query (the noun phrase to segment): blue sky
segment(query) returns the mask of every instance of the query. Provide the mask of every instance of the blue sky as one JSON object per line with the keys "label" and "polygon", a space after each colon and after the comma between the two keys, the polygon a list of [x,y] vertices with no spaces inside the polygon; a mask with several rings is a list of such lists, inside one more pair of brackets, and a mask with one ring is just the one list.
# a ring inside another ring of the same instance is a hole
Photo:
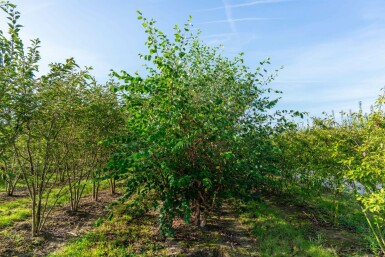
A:
{"label": "blue sky", "polygon": [[24,26],[21,34],[25,40],[39,37],[42,42],[42,52],[41,71],[46,72],[48,63],[62,61],[71,56],[75,57],[79,64],[94,67],[94,74],[100,82],[105,80],[110,69],[123,70],[131,72],[141,69],[142,62],[138,57],[138,53],[145,51],[144,47],[145,37],[136,13],[137,8],[147,17],[158,20],[158,27],[169,34],[174,24],[183,24],[191,14],[194,26],[202,31],[202,39],[208,44],[213,45],[224,44],[224,54],[230,57],[244,51],[247,64],[254,69],[262,59],[271,57],[271,70],[284,66],[278,78],[271,86],[284,92],[279,107],[309,112],[313,115],[319,115],[324,111],[357,110],[359,100],[363,100],[363,107],[367,110],[385,85],[385,0],[209,0],[39,0],[14,0],[22,14],[21,22]]}

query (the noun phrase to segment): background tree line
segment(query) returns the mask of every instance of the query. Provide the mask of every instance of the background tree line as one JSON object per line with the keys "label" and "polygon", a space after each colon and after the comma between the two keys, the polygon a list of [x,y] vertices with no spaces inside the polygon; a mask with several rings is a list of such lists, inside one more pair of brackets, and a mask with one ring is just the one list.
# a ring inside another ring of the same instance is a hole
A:
{"label": "background tree line", "polygon": [[364,113],[361,108],[358,112],[341,113],[341,117],[336,118],[334,114],[328,115],[323,118],[313,118],[312,123],[304,127],[298,126],[279,135],[274,140],[276,145],[280,150],[277,156],[277,166],[280,174],[275,177],[279,190],[301,198],[305,201],[313,196],[320,197],[324,195],[332,196],[334,212],[334,224],[344,221],[339,207],[348,197],[354,199],[360,207],[368,226],[368,233],[372,234],[376,245],[384,255],[385,251],[384,228],[385,222],[384,217],[385,211],[384,207],[385,195],[384,189],[385,167],[384,151],[385,131],[384,95],[382,93],[371,108],[370,113]]}

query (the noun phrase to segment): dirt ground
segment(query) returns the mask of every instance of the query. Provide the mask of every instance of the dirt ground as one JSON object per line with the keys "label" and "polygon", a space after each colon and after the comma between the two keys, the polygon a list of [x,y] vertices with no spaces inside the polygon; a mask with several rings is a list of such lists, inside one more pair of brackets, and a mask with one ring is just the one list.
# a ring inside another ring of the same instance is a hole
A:
{"label": "dirt ground", "polygon": [[188,225],[181,221],[174,224],[176,229],[174,237],[166,243],[167,248],[170,256],[178,256],[178,254],[183,254],[190,257],[216,256],[220,257],[235,256],[239,257],[248,256],[259,256],[256,249],[254,249],[255,241],[256,239],[249,234],[247,230],[239,221],[238,215],[232,206],[228,204],[224,204],[219,212],[208,219],[206,227],[201,229],[193,225]]}
{"label": "dirt ground", "polygon": [[8,228],[0,236],[0,256],[44,256],[58,249],[71,239],[79,236],[92,229],[97,219],[107,214],[108,210],[106,206],[119,196],[113,195],[106,191],[100,192],[99,202],[93,201],[90,195],[83,199],[78,212],[71,212],[68,206],[59,206],[53,211],[48,219],[40,237],[31,237],[31,227],[30,220],[16,223],[13,227]]}
{"label": "dirt ground", "polygon": [[[157,238],[157,213],[151,213],[145,216],[153,232],[152,238],[167,249],[168,256],[206,257],[255,256],[260,256],[256,247],[257,239],[249,234],[247,228],[240,223],[236,208],[229,204],[224,204],[218,212],[208,218],[207,226],[203,229],[190,224],[185,224],[181,219],[174,222],[175,236],[161,243]],[[0,234],[0,256],[44,256],[64,246],[70,240],[80,236],[93,229],[96,220],[109,212],[106,206],[118,197],[105,191],[100,194],[99,202],[94,202],[89,196],[83,199],[79,212],[74,213],[70,211],[68,206],[61,206],[56,209],[48,220],[41,237],[34,238],[30,236],[30,221],[20,222],[8,229],[5,234]],[[268,204],[274,205],[281,210],[282,217],[294,226],[299,222],[308,222],[312,227],[313,233],[322,233],[325,245],[329,245],[338,251],[338,256],[347,256],[358,248],[362,248],[362,245],[356,245],[360,241],[355,233],[333,226],[329,223],[310,214],[305,207],[291,205],[287,203],[265,199]]]}
{"label": "dirt ground", "polygon": [[20,198],[29,197],[27,188],[17,188],[12,196],[8,196],[5,192],[0,192],[0,204],[2,203],[11,201],[16,200]]}
{"label": "dirt ground", "polygon": [[[211,256],[226,257],[235,256],[239,257],[246,256],[260,256],[255,246],[258,239],[250,235],[245,227],[239,221],[237,212],[232,206],[225,204],[218,215],[211,217],[208,221],[207,227],[203,230],[191,225],[187,225],[182,222],[177,223],[175,237],[166,244],[170,256],[177,256],[181,254],[192,257],[207,257]],[[330,247],[336,250],[339,256],[350,256],[359,249],[365,249],[364,245],[360,244],[361,241],[358,235],[351,231],[333,225],[310,214],[306,208],[292,205],[282,202],[274,204],[267,199],[267,203],[275,205],[280,210],[282,217],[295,227],[298,222],[305,222],[311,226],[311,230],[314,235],[319,234],[323,235],[323,244],[326,248]],[[363,256],[373,256],[368,253]]]}

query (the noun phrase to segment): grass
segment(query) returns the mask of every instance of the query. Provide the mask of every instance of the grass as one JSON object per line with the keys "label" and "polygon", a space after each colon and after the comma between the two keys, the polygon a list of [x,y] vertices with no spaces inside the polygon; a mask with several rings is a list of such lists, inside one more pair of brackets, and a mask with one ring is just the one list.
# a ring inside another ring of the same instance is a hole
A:
{"label": "grass", "polygon": [[149,216],[144,216],[134,219],[129,215],[122,212],[117,215],[111,220],[105,221],[90,232],[79,238],[72,241],[68,245],[56,252],[47,256],[52,257],[92,257],[103,256],[126,257],[165,256],[165,250],[163,246],[154,240],[152,233],[153,225],[153,219]]}
{"label": "grass", "polygon": [[[359,233],[367,234],[369,232],[369,228],[361,209],[358,203],[355,199],[353,195],[346,194],[342,194],[338,199],[339,203],[339,209],[337,215],[336,225],[340,225],[353,230]],[[318,197],[310,197],[307,201],[317,210],[325,215],[330,221],[334,220],[335,209],[335,205],[334,196],[327,194],[323,194]]]}
{"label": "grass", "polygon": [[263,202],[251,202],[243,207],[243,212],[240,217],[240,221],[249,229],[251,234],[256,238],[256,248],[258,249],[260,256],[272,257],[275,256],[307,256],[322,257],[337,256],[335,250],[322,245],[322,238],[321,234],[313,238],[310,236],[312,227],[308,224],[304,223],[298,226],[294,226],[284,219],[276,208]]}
{"label": "grass", "polygon": [[[334,199],[328,194],[315,197],[307,197],[305,202],[292,196],[282,201],[274,198],[271,202],[253,201],[243,204],[240,209],[237,204],[239,212],[239,220],[254,239],[252,252],[261,257],[268,256],[309,256],[320,257],[339,256],[338,248],[333,247],[324,230],[317,231],[311,223],[299,216],[293,219],[283,214],[278,202],[284,202],[284,204],[302,205],[310,213],[319,219],[331,221],[334,215]],[[48,256],[54,257],[63,256],[115,256],[119,257],[130,256],[144,257],[149,256],[166,256],[169,250],[164,243],[154,239],[154,216],[145,215],[139,218],[134,218],[126,213],[123,206],[117,205],[113,220],[98,219],[93,230],[78,238],[72,240],[63,248]],[[357,204],[351,196],[343,195],[340,200],[339,214],[336,219],[340,225],[362,236],[363,240],[376,252],[376,246],[368,237],[367,225]],[[28,219],[30,215],[29,205],[30,198],[19,198],[19,199],[4,203],[0,205],[0,227],[10,226],[18,221]],[[213,249],[218,248],[222,238],[220,232],[211,231],[199,244],[187,240],[179,243],[191,249],[202,247]],[[58,203],[60,205],[68,202],[68,196],[63,196]],[[83,195],[91,193],[91,186],[87,185]],[[351,256],[364,256],[357,249]],[[106,182],[101,188],[109,187]],[[2,233],[8,232],[5,228]],[[183,253],[176,256],[185,256]],[[14,237],[16,241],[21,239]]]}
{"label": "grass", "polygon": [[319,215],[323,215],[323,217],[332,223],[336,226],[345,228],[354,232],[360,237],[362,242],[365,246],[365,248],[369,249],[374,253],[379,253],[379,246],[370,230],[369,226],[361,209],[361,208],[354,195],[347,193],[343,193],[338,199],[339,203],[339,207],[336,221],[334,221],[335,209],[335,200],[333,195],[327,194],[323,194],[317,197],[309,197],[306,201],[310,207],[312,205],[312,209],[317,211]]}
{"label": "grass", "polygon": [[29,197],[24,197],[26,198],[22,198],[8,202],[2,203],[0,205],[0,228],[1,228],[13,225],[15,222],[24,220],[30,217],[31,216],[30,205],[30,201]]}
{"label": "grass", "polygon": [[[365,234],[369,232],[369,228],[362,212],[361,208],[354,195],[350,192],[342,192],[337,198],[332,194],[328,192],[313,194],[308,194],[301,191],[300,189],[293,186],[281,194],[277,200],[278,201],[282,201],[296,205],[304,206],[321,219],[325,219],[330,222],[334,223],[334,225],[342,226],[355,232]],[[337,218],[335,221],[336,199],[338,200],[338,207]]]}
{"label": "grass", "polygon": [[[11,226],[17,222],[26,220],[31,217],[31,201],[29,197],[18,198],[15,200],[11,200],[7,202],[0,203],[0,228],[3,228]],[[58,200],[57,205],[59,206],[69,202],[69,193],[62,195]],[[92,185],[88,183],[83,193],[84,196],[91,194],[92,190]],[[55,194],[59,193],[60,189],[53,189],[51,193],[51,199],[49,203],[52,204],[55,199],[53,197]],[[108,182],[106,181],[101,183],[100,190],[108,188]]]}
{"label": "grass", "polygon": [[[298,226],[295,226],[283,218],[278,209],[263,202],[251,202],[243,206],[239,218],[242,227],[247,228],[254,240],[252,247],[248,252],[252,251],[253,256],[267,257],[280,256],[297,256],[328,257],[337,256],[336,251],[332,248],[324,245],[323,234],[313,234],[311,225],[304,223]],[[130,216],[118,211],[115,216],[111,221],[106,221],[87,234],[71,242],[66,246],[58,251],[49,255],[50,257],[83,256],[115,256],[119,257],[130,256],[146,257],[147,256],[167,256],[167,249],[164,244],[155,240],[152,232],[154,219],[149,216],[143,216],[138,219],[134,219]],[[197,249],[197,246],[207,249],[219,249],[223,243],[220,231],[205,231],[207,237],[195,242],[187,240],[179,242],[179,245],[189,245],[189,249]],[[179,254],[175,256],[188,256],[184,254]],[[227,227],[221,229],[232,229]],[[242,244],[238,247],[242,248]],[[246,254],[244,256],[250,256]]]}
{"label": "grass", "polygon": [[[356,242],[364,253],[370,251],[377,254],[379,250],[378,244],[371,232],[361,208],[354,195],[350,192],[347,191],[340,194],[337,199],[334,195],[327,192],[321,193],[317,195],[311,194],[306,194],[299,192],[292,191],[291,194],[284,193],[277,196],[269,197],[274,204],[282,209],[289,205],[292,205],[309,214],[316,220],[330,224],[330,226],[340,230],[345,230],[349,234],[355,237]],[[338,211],[336,216],[336,199],[338,200]]]}
{"label": "grass", "polygon": [[0,179],[0,191],[5,191],[5,184],[4,180]]}

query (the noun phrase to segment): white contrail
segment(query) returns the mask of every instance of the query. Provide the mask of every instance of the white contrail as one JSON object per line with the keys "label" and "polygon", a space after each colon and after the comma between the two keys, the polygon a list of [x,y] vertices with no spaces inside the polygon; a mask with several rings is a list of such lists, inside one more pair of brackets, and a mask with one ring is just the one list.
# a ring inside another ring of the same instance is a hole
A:
{"label": "white contrail", "polygon": [[268,4],[279,3],[291,1],[293,0],[258,0],[256,1],[248,2],[239,4],[227,5],[213,8],[202,10],[205,11],[209,11],[225,9],[230,8],[237,8],[251,6],[261,4]]}
{"label": "white contrail", "polygon": [[222,23],[224,23],[228,22],[232,24],[234,24],[236,22],[252,21],[256,21],[273,20],[279,20],[276,18],[270,18],[254,17],[250,17],[248,18],[231,19],[221,20],[217,20],[201,23],[202,24]]}
{"label": "white contrail", "polygon": [[236,27],[235,24],[234,19],[232,19],[232,7],[228,4],[227,0],[222,0],[224,5],[224,7],[226,14],[226,21],[224,22],[228,22],[230,26],[232,33],[237,33]]}

